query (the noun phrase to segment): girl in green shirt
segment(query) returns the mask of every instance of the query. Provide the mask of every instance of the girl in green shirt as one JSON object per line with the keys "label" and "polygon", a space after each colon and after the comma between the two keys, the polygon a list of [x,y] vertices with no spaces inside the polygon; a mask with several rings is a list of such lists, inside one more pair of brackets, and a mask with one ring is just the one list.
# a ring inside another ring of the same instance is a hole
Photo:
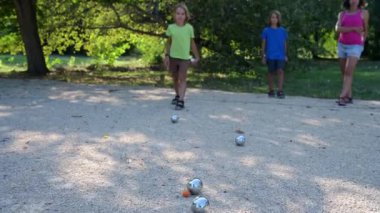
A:
{"label": "girl in green shirt", "polygon": [[176,95],[172,102],[176,110],[180,110],[184,108],[184,99],[187,86],[186,80],[187,76],[187,71],[191,63],[190,49],[193,53],[195,58],[192,62],[196,64],[199,60],[199,54],[196,45],[194,41],[194,31],[192,26],[188,23],[189,17],[189,12],[187,7],[184,3],[180,3],[175,6],[174,11],[174,17],[175,23],[168,26],[166,33],[168,39],[165,50],[165,56],[164,63],[167,68],[171,73],[173,80],[175,93]]}

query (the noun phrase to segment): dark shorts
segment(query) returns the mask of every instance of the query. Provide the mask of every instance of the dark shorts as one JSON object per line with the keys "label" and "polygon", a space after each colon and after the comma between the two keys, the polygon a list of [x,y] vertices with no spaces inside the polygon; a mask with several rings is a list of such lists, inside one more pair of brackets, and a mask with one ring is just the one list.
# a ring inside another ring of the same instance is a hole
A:
{"label": "dark shorts", "polygon": [[280,70],[284,71],[286,63],[285,60],[272,60],[268,59],[267,61],[268,71],[272,73],[272,72],[276,72],[276,71]]}
{"label": "dark shorts", "polygon": [[187,72],[188,69],[191,63],[191,61],[190,60],[186,60],[174,58],[170,58],[170,66],[169,68],[170,72],[174,73],[175,72]]}

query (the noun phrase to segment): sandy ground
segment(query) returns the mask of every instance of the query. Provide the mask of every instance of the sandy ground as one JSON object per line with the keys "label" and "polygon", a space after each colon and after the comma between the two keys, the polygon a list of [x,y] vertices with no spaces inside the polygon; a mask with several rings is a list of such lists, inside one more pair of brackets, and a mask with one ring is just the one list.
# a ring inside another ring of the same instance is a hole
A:
{"label": "sandy ground", "polygon": [[[380,101],[358,101],[347,107],[339,107],[331,100],[296,97],[288,97],[284,100],[270,99],[263,95],[189,89],[186,110],[179,112],[180,122],[172,125],[170,118],[175,112],[169,103],[174,94],[168,89],[77,85],[60,82],[36,80],[10,80],[0,79],[0,212],[189,212],[192,198],[181,198],[181,192],[190,178],[199,177],[204,181],[203,193],[210,201],[208,212],[380,212]],[[233,139],[238,135],[237,130],[244,131],[247,138],[246,147],[236,147]]]}

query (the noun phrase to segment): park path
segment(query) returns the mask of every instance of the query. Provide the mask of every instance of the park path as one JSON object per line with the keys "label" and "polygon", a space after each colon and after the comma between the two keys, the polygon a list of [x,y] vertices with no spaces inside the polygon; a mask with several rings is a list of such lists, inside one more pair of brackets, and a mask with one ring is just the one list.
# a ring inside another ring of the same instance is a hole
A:
{"label": "park path", "polygon": [[[340,108],[331,100],[296,97],[288,97],[284,100],[268,99],[265,95],[189,89],[186,109],[178,113],[180,120],[177,124],[172,124],[169,119],[175,112],[169,103],[173,96],[171,89],[136,87],[98,86],[71,84],[56,81],[0,79],[0,212],[189,212],[192,199],[181,197],[181,192],[188,180],[196,176],[204,181],[203,193],[210,201],[208,212],[380,212],[380,101],[355,101],[355,105]],[[243,131],[248,140],[244,147],[235,147],[234,138]]]}

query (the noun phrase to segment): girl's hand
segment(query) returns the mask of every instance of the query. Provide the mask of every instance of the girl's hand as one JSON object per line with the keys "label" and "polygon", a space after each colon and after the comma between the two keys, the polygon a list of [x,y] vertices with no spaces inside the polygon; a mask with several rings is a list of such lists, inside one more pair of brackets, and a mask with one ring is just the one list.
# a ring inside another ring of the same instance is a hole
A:
{"label": "girl's hand", "polygon": [[164,64],[167,70],[169,70],[170,62],[169,56],[165,56],[164,60]]}
{"label": "girl's hand", "polygon": [[195,59],[191,59],[191,63],[194,67],[195,66],[199,63],[200,59],[198,58],[193,58]]}
{"label": "girl's hand", "polygon": [[267,62],[265,57],[262,57],[262,61],[261,61],[264,66],[265,64],[266,66]]}

